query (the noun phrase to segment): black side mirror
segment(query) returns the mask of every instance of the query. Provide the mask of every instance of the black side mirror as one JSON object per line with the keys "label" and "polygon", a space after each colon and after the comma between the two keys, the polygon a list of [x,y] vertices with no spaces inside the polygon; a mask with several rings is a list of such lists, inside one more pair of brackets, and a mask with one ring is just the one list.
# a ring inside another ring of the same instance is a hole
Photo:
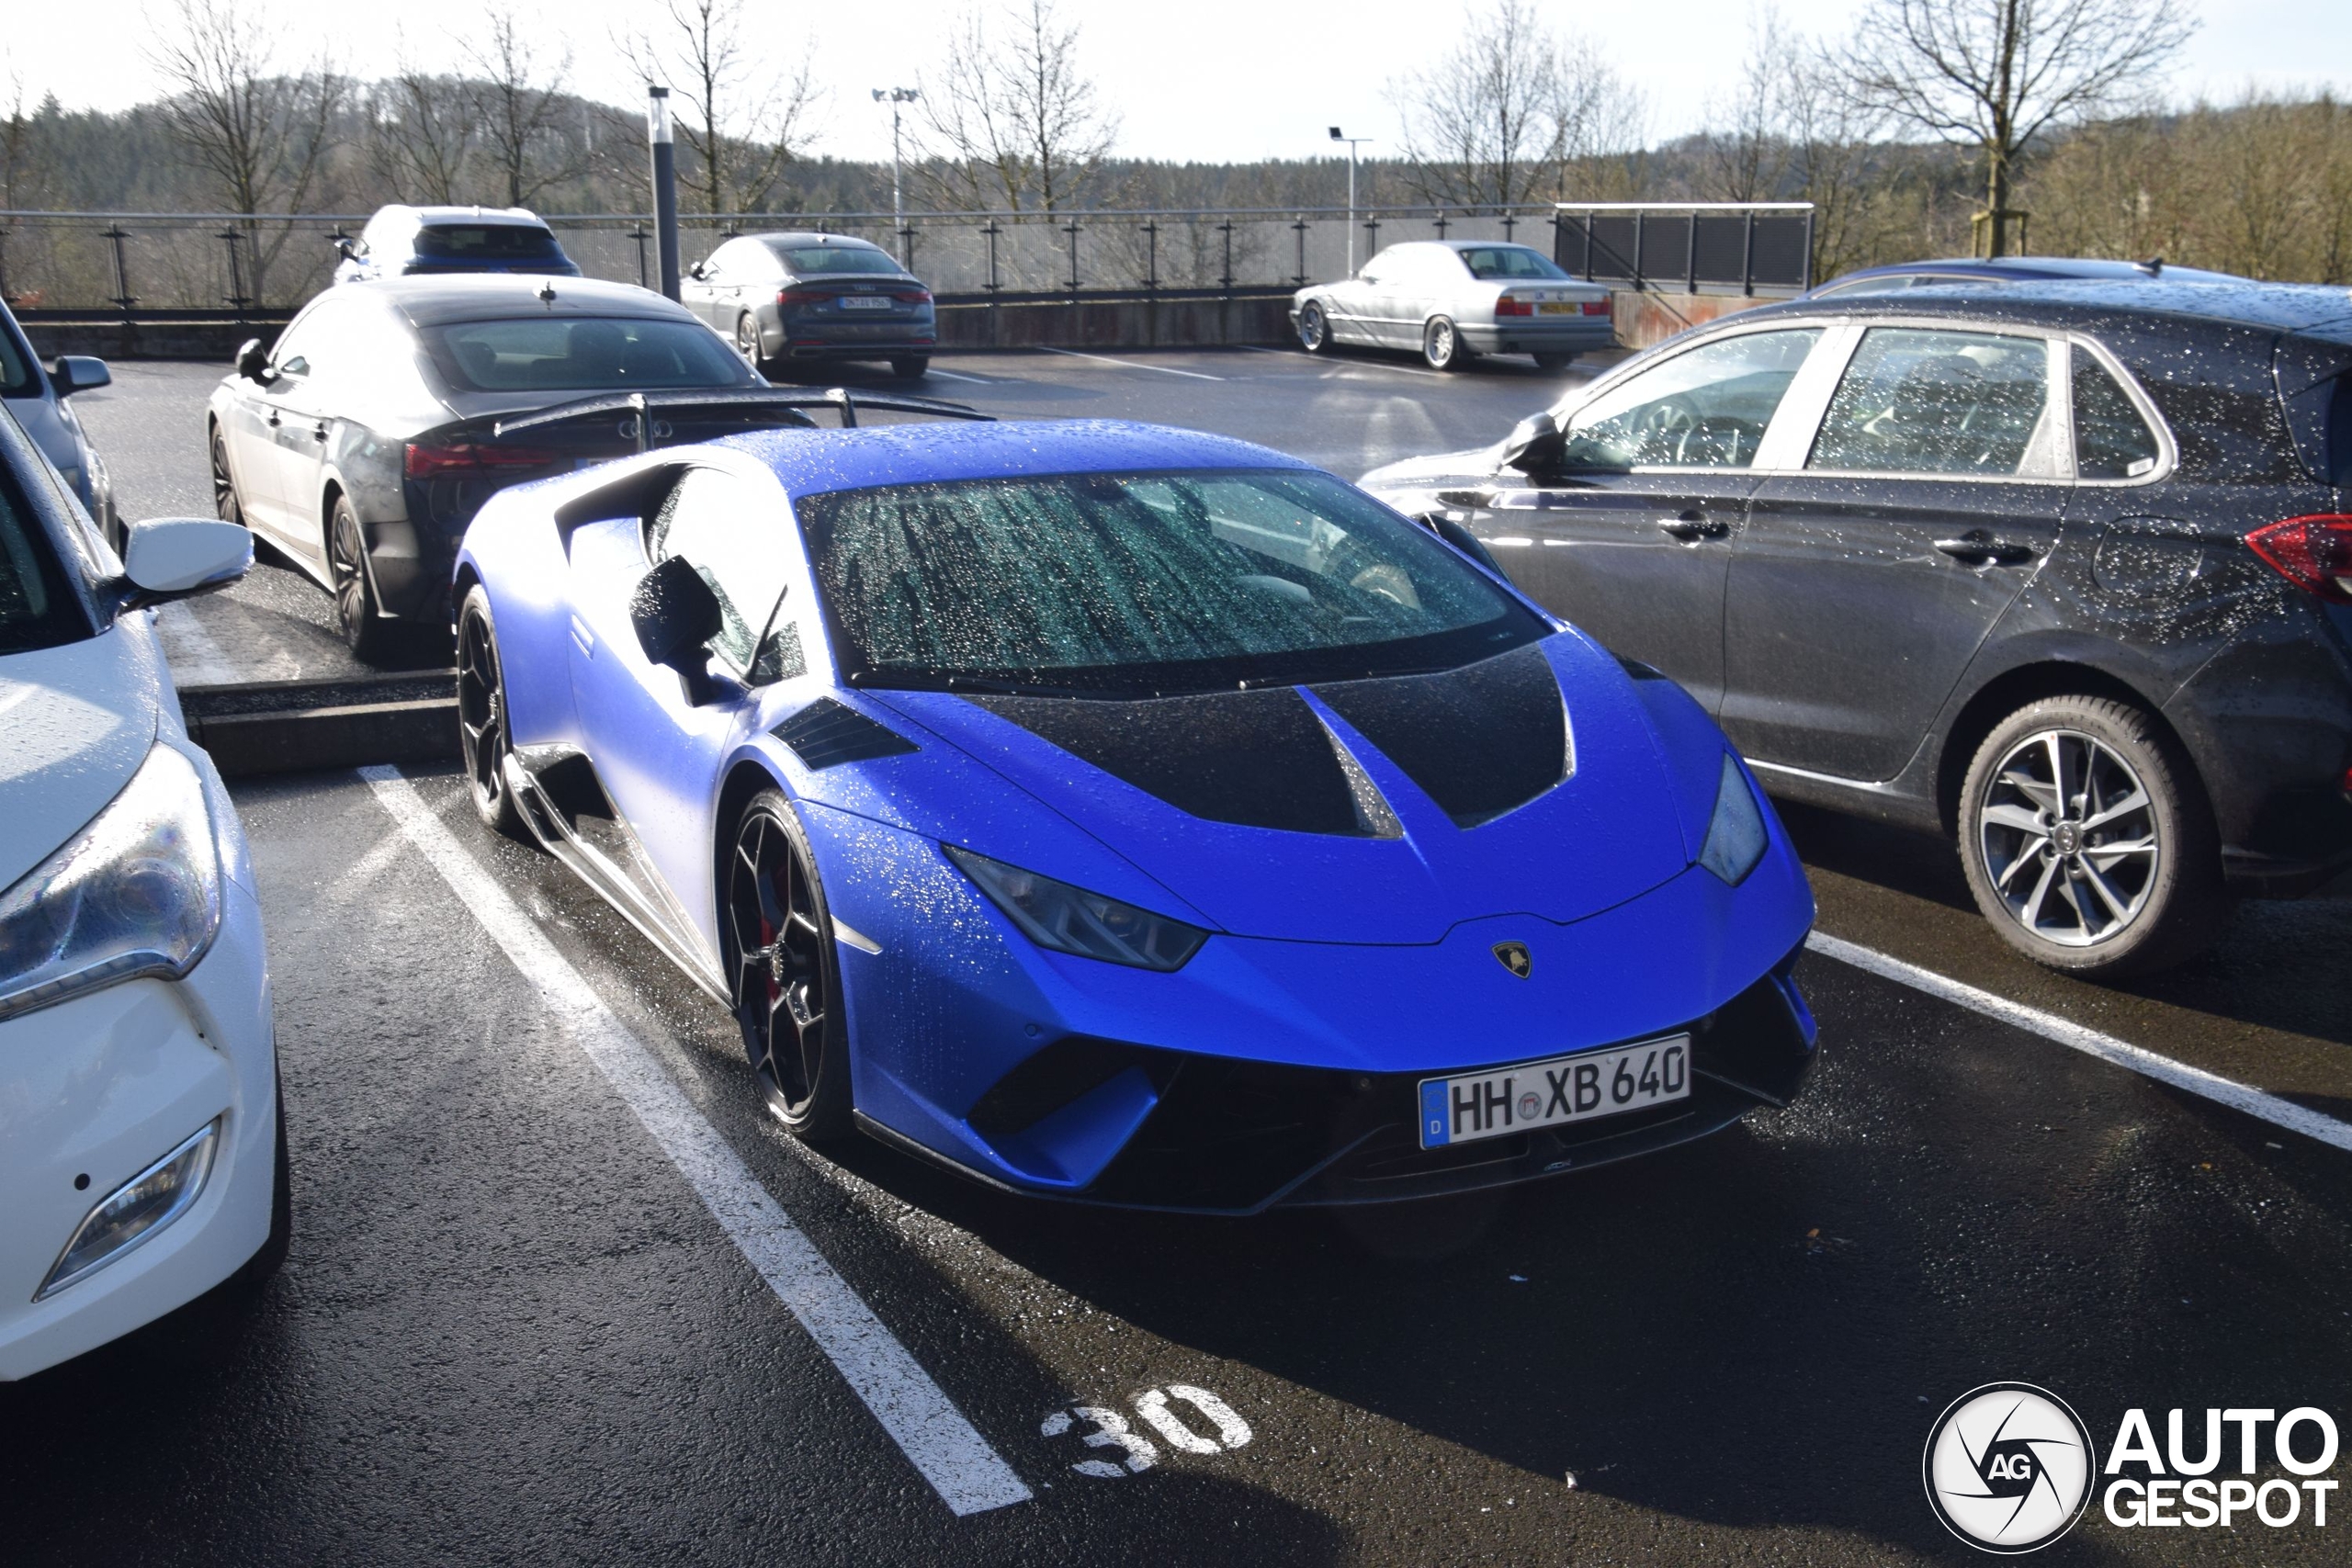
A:
{"label": "black side mirror", "polygon": [[253,338],[245,341],[238,349],[235,360],[235,369],[240,376],[259,385],[266,386],[274,378],[269,368],[266,350],[259,338]]}
{"label": "black side mirror", "polygon": [[688,703],[698,706],[713,701],[718,691],[708,671],[708,644],[723,630],[722,608],[713,590],[686,558],[672,556],[642,577],[631,598],[629,614],[640,648],[649,662],[675,669],[684,683]]}
{"label": "black side mirror", "polygon": [[332,244],[339,257],[345,260],[356,259],[356,243],[352,237],[339,233],[330,236]]}
{"label": "black side mirror", "polygon": [[1554,470],[1559,467],[1566,446],[1566,439],[1549,412],[1537,412],[1521,420],[1502,445],[1501,458],[1504,465],[1531,474]]}
{"label": "black side mirror", "polygon": [[703,279],[707,274],[707,264],[703,262],[695,262],[688,270],[688,276],[697,280]]}

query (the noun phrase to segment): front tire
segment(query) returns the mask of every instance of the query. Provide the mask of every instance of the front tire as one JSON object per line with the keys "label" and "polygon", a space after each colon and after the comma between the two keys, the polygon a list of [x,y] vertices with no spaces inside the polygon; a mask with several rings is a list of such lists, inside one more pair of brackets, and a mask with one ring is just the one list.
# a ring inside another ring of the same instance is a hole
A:
{"label": "front tire", "polygon": [[511,747],[503,671],[486,591],[478,583],[469,590],[461,607],[457,641],[457,689],[461,752],[474,809],[485,827],[526,843],[532,840],[504,776],[503,764]]}
{"label": "front tire", "polygon": [[2061,696],[2036,701],[2008,716],[1980,745],[1962,786],[1959,824],[1963,868],[1980,909],[2010,945],[2046,966],[2087,976],[2118,977],[2157,970],[2196,954],[2217,938],[2227,911],[2217,831],[2201,783],[2180,747],[2142,708],[2105,697]]}
{"label": "front tire", "polygon": [[928,355],[893,357],[889,362],[893,376],[900,379],[920,379],[928,374],[931,361]]}
{"label": "front tire", "polygon": [[1422,357],[1430,368],[1441,371],[1456,370],[1471,357],[1462,343],[1457,326],[1450,318],[1439,316],[1430,319],[1425,326],[1422,345]]}
{"label": "front tire", "polygon": [[1296,323],[1297,337],[1303,349],[1309,354],[1324,354],[1329,352],[1332,344],[1332,336],[1328,315],[1320,302],[1310,300],[1301,308]]}
{"label": "front tire", "polygon": [[722,924],[734,1009],[752,1066],[768,1108],[794,1137],[820,1144],[848,1130],[853,1105],[838,956],[830,914],[805,831],[787,796],[771,788],[752,798],[739,821],[729,848]]}
{"label": "front tire", "polygon": [[328,557],[338,624],[345,642],[356,658],[368,664],[381,665],[392,659],[395,625],[384,618],[365,563],[365,544],[355,513],[346,496],[337,495],[328,528]]}

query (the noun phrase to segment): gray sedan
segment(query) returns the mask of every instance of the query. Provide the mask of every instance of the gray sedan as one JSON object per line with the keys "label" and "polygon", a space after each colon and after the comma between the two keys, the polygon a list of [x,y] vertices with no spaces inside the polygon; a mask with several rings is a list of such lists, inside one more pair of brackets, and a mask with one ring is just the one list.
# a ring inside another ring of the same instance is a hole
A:
{"label": "gray sedan", "polygon": [[885,249],[847,236],[810,232],[774,232],[730,239],[691,270],[681,289],[681,301],[732,341],[752,367],[764,372],[790,360],[887,360],[897,376],[910,378],[925,375],[936,341],[936,321],[932,293]]}
{"label": "gray sedan", "polygon": [[1396,243],[1374,255],[1352,279],[1305,288],[1295,295],[1290,314],[1302,345],[1310,353],[1324,353],[1335,343],[1418,350],[1431,368],[1450,369],[1480,354],[1529,353],[1546,372],[1563,369],[1577,353],[1615,346],[1611,289],[1576,279],[1539,251],[1528,246],[1481,241],[1438,241]]}

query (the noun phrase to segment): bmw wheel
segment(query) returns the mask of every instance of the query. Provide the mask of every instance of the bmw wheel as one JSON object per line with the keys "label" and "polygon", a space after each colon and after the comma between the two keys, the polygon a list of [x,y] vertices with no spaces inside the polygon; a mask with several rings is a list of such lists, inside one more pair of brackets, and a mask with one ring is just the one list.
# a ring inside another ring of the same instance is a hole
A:
{"label": "bmw wheel", "polygon": [[747,1052],[767,1105],[787,1130],[804,1141],[818,1142],[847,1130],[852,1105],[841,1001],[840,966],[830,916],[804,830],[791,804],[781,792],[768,789],[752,800],[736,829],[726,875],[725,938],[735,1010]]}
{"label": "bmw wheel", "polygon": [[457,640],[457,697],[461,752],[474,808],[484,826],[527,843],[530,839],[503,773],[503,762],[511,748],[502,665],[485,589],[478,584],[468,592],[461,610]]}
{"label": "bmw wheel", "polygon": [[396,626],[383,616],[366,567],[364,539],[348,497],[337,495],[328,528],[328,556],[338,623],[345,644],[363,663],[382,664],[391,657]]}
{"label": "bmw wheel", "polygon": [[1310,300],[1300,309],[1295,330],[1301,345],[1309,354],[1324,354],[1331,347],[1332,340],[1329,321],[1321,302]]}
{"label": "bmw wheel", "polygon": [[2226,911],[2216,828],[2200,784],[2177,744],[2141,709],[2111,699],[2065,695],[2032,703],[1997,726],[1980,746],[1963,784],[1960,826],[1964,869],[1979,908],[2008,942],[2043,964],[2078,974],[2114,976],[2148,972],[2190,956],[2215,939]]}
{"label": "bmw wheel", "polygon": [[1425,327],[1422,346],[1423,359],[1431,368],[1442,371],[1458,368],[1469,356],[1463,345],[1455,323],[1449,318],[1440,316],[1430,319]]}

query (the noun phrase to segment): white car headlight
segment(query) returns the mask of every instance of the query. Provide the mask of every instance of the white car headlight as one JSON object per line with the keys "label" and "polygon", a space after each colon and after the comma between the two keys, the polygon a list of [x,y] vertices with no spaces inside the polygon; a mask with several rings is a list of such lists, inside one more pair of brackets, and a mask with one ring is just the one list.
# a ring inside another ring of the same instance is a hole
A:
{"label": "white car headlight", "polygon": [[1768,848],[1769,835],[1763,813],[1737,761],[1727,752],[1724,758],[1716,801],[1699,862],[1728,885],[1737,886],[1755,868]]}
{"label": "white car headlight", "polygon": [[195,766],[169,746],[157,745],[119,795],[79,834],[0,895],[0,1020],[45,1007],[84,991],[137,976],[184,977],[208,950],[221,922],[221,874],[203,784]]}
{"label": "white car headlight", "polygon": [[1167,972],[1181,968],[1206,941],[1207,931],[950,845],[942,845],[951,861],[967,874],[1031,940],[1048,949],[1117,964]]}

